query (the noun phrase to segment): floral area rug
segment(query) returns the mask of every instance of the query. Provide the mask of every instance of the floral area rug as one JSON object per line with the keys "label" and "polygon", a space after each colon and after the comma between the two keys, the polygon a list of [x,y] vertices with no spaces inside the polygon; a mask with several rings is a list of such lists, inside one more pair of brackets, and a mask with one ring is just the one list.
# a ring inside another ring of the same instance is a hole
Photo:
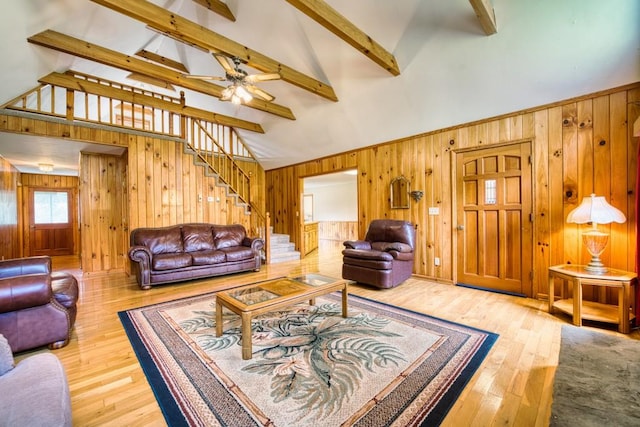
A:
{"label": "floral area rug", "polygon": [[340,293],[318,298],[315,305],[302,304],[285,311],[272,312],[252,319],[253,357],[250,361],[241,358],[240,316],[224,311],[224,334],[218,338],[215,333],[215,293],[129,310],[118,314],[169,425],[236,426],[388,426],[439,425],[497,338],[494,334],[354,296],[349,295],[349,316],[342,319]]}

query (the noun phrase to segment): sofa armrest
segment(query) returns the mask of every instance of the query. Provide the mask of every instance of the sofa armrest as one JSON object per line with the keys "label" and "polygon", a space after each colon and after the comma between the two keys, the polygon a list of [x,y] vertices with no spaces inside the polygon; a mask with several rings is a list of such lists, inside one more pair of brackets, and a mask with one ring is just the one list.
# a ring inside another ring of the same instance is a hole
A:
{"label": "sofa armrest", "polygon": [[264,246],[264,242],[262,238],[256,237],[253,238],[249,237],[245,237],[243,240],[243,246],[251,247],[254,251],[259,252]]}
{"label": "sofa armrest", "polygon": [[343,244],[347,249],[370,250],[372,250],[370,242],[361,240],[357,240],[355,241],[344,241]]}
{"label": "sofa armrest", "polygon": [[147,247],[143,246],[133,246],[129,249],[128,254],[129,258],[133,261],[141,264],[143,268],[150,268],[151,264],[152,255],[150,251]]}
{"label": "sofa armrest", "polygon": [[31,274],[16,277],[0,279],[0,313],[9,312],[48,304],[53,298],[50,275],[48,274]]}
{"label": "sofa armrest", "polygon": [[4,260],[0,261],[0,278],[4,278],[13,277],[30,274],[49,273],[51,272],[51,258],[48,256],[39,256],[35,257],[20,258]]}
{"label": "sofa armrest", "polygon": [[151,273],[151,267],[152,255],[150,250],[144,246],[137,245],[130,247],[128,254],[130,260],[136,264],[134,267],[138,285],[143,289],[150,289]]}

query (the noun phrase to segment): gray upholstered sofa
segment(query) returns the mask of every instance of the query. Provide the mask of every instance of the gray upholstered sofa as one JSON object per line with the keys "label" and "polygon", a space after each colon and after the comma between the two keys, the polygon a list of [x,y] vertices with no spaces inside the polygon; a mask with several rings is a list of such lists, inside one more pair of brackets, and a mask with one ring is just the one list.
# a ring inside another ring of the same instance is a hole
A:
{"label": "gray upholstered sofa", "polygon": [[58,427],[59,426],[72,426],[71,406],[67,378],[63,366],[57,357],[50,353],[40,353],[27,357],[15,365],[10,346],[4,336],[0,334],[0,426]]}
{"label": "gray upholstered sofa", "polygon": [[145,290],[157,285],[251,270],[259,271],[261,266],[261,251],[265,241],[256,237],[248,237],[245,228],[241,224],[225,225],[218,225],[203,223],[191,223],[157,228],[139,228],[131,231],[129,257],[132,262],[132,269],[136,275],[138,285]]}

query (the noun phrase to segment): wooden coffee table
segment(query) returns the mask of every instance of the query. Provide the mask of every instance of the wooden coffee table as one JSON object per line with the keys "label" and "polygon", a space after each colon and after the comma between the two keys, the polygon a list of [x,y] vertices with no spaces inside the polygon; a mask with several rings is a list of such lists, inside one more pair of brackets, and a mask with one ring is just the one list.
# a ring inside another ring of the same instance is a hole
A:
{"label": "wooden coffee table", "polygon": [[222,310],[223,306],[241,317],[242,359],[247,360],[252,358],[252,334],[251,321],[252,317],[268,312],[282,309],[307,300],[311,305],[315,304],[315,298],[336,291],[342,291],[342,317],[347,317],[348,287],[348,280],[332,278],[318,274],[305,274],[297,277],[285,277],[253,284],[220,292],[216,296],[216,336],[221,336],[223,332]]}

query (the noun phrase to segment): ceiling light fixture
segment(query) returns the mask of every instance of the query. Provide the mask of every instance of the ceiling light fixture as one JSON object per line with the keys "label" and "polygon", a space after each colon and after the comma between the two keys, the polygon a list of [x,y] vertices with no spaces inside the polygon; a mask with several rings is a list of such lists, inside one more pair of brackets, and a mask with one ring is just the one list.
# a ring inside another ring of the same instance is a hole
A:
{"label": "ceiling light fixture", "polygon": [[237,84],[235,83],[225,88],[222,92],[222,95],[220,99],[223,101],[230,101],[234,104],[238,105],[242,103],[247,103],[251,101],[253,97],[249,92],[242,84]]}
{"label": "ceiling light fixture", "polygon": [[38,165],[38,169],[43,172],[52,172],[54,167],[53,164],[43,163],[39,163]]}

